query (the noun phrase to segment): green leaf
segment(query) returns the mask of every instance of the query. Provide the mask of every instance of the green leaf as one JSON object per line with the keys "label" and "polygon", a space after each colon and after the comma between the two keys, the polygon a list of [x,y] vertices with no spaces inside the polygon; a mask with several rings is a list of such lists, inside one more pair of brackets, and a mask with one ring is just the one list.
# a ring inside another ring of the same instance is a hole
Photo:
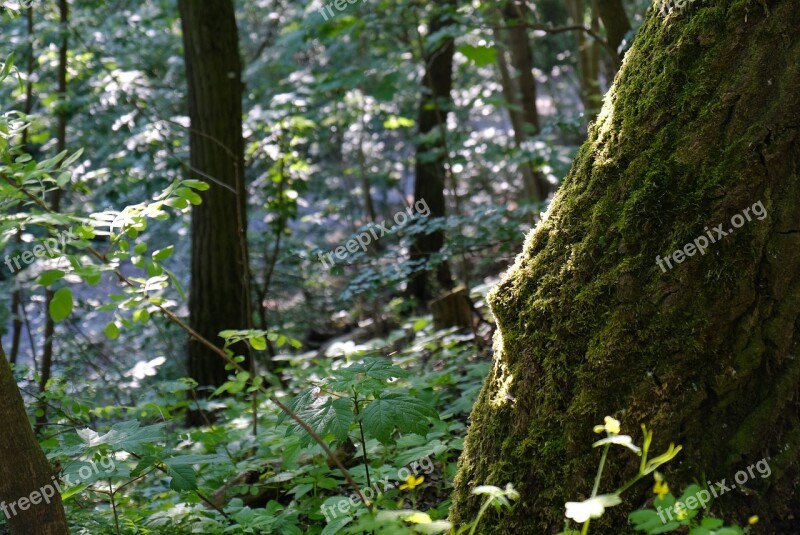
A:
{"label": "green leaf", "polygon": [[107,445],[114,449],[124,450],[136,454],[142,453],[145,445],[156,443],[164,440],[164,423],[141,427],[138,419],[113,425],[106,434],[101,435],[90,429],[77,431],[81,438],[91,446]]}
{"label": "green leaf", "polygon": [[266,339],[260,336],[256,336],[249,339],[251,345],[255,350],[260,351],[266,350],[267,346]]}
{"label": "green leaf", "polygon": [[341,529],[352,521],[352,517],[348,517],[338,518],[327,524],[320,534],[321,535],[334,535],[338,533]]}
{"label": "green leaf", "polygon": [[171,459],[164,461],[167,473],[171,476],[170,488],[178,492],[185,491],[192,491],[197,489],[197,476],[192,464],[176,463]]}
{"label": "green leaf", "polygon": [[65,287],[58,290],[54,294],[49,306],[49,312],[53,321],[57,323],[62,321],[67,318],[72,311],[74,305],[72,293],[70,289]]}
{"label": "green leaf", "polygon": [[628,516],[630,522],[634,524],[634,529],[638,531],[646,531],[648,532],[652,529],[664,524],[659,517],[656,511],[651,509],[632,511]]}
{"label": "green leaf", "polygon": [[115,340],[120,336],[120,331],[118,327],[115,322],[111,322],[106,325],[104,331],[105,335],[111,340]]}
{"label": "green leaf", "polygon": [[467,44],[465,44],[458,47],[458,51],[477,66],[481,67],[493,64],[495,63],[497,56],[496,48],[484,46],[474,46]]}
{"label": "green leaf", "polygon": [[[345,398],[334,398],[330,396],[318,397],[307,406],[296,411],[299,417],[305,421],[318,435],[323,436],[332,433],[338,442],[345,442],[348,436],[351,424],[355,421],[355,417],[351,401]],[[295,432],[304,433],[300,443],[305,446],[311,443],[311,437],[295,422],[292,427]]]}
{"label": "green leaf", "polygon": [[390,440],[392,433],[396,427],[400,432],[408,432],[422,434],[427,432],[429,423],[428,418],[438,418],[438,413],[430,406],[418,399],[403,394],[391,393],[381,398],[373,400],[362,413],[362,421],[366,431],[385,444]]}
{"label": "green leaf", "polygon": [[210,185],[203,181],[191,179],[188,179],[181,182],[182,185],[199,191],[205,191],[209,189]]}
{"label": "green leaf", "polygon": [[724,523],[721,519],[710,517],[706,517],[702,519],[700,526],[713,530],[722,527]]}
{"label": "green leaf", "polygon": [[54,282],[61,279],[65,276],[65,272],[61,270],[55,269],[57,270],[49,270],[42,273],[39,278],[39,284],[43,286],[48,286]]}
{"label": "green leaf", "polygon": [[152,253],[152,257],[154,261],[163,261],[169,258],[172,254],[175,246],[171,245],[165,248],[157,250]]}

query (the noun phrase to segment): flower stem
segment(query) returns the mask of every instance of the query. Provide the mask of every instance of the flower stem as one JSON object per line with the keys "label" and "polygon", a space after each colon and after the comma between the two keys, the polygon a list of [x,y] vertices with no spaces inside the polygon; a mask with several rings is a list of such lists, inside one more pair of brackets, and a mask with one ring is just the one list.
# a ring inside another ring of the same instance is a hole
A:
{"label": "flower stem", "polygon": [[593,490],[591,496],[592,498],[596,496],[598,492],[601,478],[606,460],[608,451],[610,447],[610,444],[606,444],[602,454],[594,484]]}

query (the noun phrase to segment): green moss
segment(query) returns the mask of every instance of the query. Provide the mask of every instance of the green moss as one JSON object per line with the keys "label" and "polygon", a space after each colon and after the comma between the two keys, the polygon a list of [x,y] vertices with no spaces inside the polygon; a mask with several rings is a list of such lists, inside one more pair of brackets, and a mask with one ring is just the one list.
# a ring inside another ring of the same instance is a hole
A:
{"label": "green moss", "polygon": [[[523,492],[522,503],[512,512],[486,523],[483,533],[543,533],[563,523],[563,502],[588,496],[598,457],[591,428],[607,414],[616,414],[636,439],[640,422],[656,430],[656,451],[671,441],[684,443],[686,455],[670,477],[686,482],[700,473],[729,478],[743,460],[754,461],[771,452],[788,466],[800,448],[793,409],[798,367],[790,357],[800,341],[794,327],[800,307],[798,240],[777,225],[792,221],[800,228],[794,199],[800,197],[800,186],[789,154],[796,154],[795,137],[779,135],[785,116],[797,117],[800,74],[789,53],[768,45],[770,36],[787,36],[796,50],[798,14],[784,1],[766,18],[758,2],[705,1],[674,17],[648,16],[598,119],[544,221],[527,238],[523,252],[489,298],[499,331],[495,342],[496,364],[473,411],[472,424],[456,480],[452,518],[462,524],[474,519],[480,501],[468,494],[475,485],[513,483]],[[754,221],[664,274],[655,263],[656,255],[664,257],[759,199],[783,209],[766,221]],[[614,449],[605,491],[630,475],[637,461]],[[768,133],[785,148],[776,149],[765,171],[759,152]],[[764,499],[758,514],[765,518],[788,502]],[[622,522],[624,508],[612,509],[600,527]],[[779,184],[769,175],[782,165],[789,177]],[[785,441],[791,441],[793,454],[785,453]],[[772,480],[777,493],[786,483]]]}

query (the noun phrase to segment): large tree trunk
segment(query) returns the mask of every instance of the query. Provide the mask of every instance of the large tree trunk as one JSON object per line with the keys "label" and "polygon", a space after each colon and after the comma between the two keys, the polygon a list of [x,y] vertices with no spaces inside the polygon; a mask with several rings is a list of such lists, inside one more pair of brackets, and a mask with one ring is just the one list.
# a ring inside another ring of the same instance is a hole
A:
{"label": "large tree trunk", "polygon": [[[438,133],[432,140],[420,141],[416,148],[415,183],[414,195],[416,201],[425,201],[430,208],[430,218],[446,217],[445,188],[445,164],[447,160],[446,126],[447,116],[452,103],[454,39],[448,36],[432,49],[424,51],[425,71],[423,82],[423,90],[418,117],[418,127],[420,137]],[[444,231],[437,230],[428,234],[417,235],[410,255],[412,260],[427,261],[444,246],[445,238]],[[421,271],[414,274],[409,282],[409,293],[417,299],[420,305],[425,305],[435,294],[431,287],[427,271]],[[429,27],[429,35],[433,35],[449,25],[455,24],[452,10],[456,0],[448,0],[441,6],[435,6]],[[434,269],[438,284],[447,291],[452,287],[452,275],[447,261],[443,261]]]}
{"label": "large tree trunk", "polygon": [[[180,0],[179,5],[182,23],[188,86],[192,178],[209,180],[211,188],[202,195],[203,203],[192,210],[192,276],[189,308],[192,327],[205,338],[219,341],[218,332],[227,329],[243,329],[249,326],[249,292],[244,183],[244,164],[242,130],[242,84],[237,28],[232,0]],[[191,339],[189,345],[188,374],[201,385],[219,386],[228,379],[224,361],[202,344]]]}
{"label": "large tree trunk", "polygon": [[[721,481],[766,457],[771,468],[770,478],[750,478],[746,492],[730,491],[713,503],[714,512],[741,523],[756,512],[765,533],[794,533],[799,506],[797,457],[800,452],[800,411],[798,407],[800,284],[800,73],[800,13],[795,2],[710,0],[689,5],[665,18],[651,9],[598,119],[544,221],[530,234],[522,254],[489,298],[497,323],[494,366],[477,402],[455,484],[452,519],[460,523],[473,519],[480,502],[468,493],[474,485],[514,483],[523,495],[515,510],[485,521],[480,533],[546,533],[563,526],[564,502],[588,498],[599,457],[591,427],[610,414],[623,420],[623,430],[641,442],[640,422],[655,430],[654,453],[672,441],[685,447],[679,458],[667,466],[667,478],[675,492],[693,481]],[[646,502],[652,482],[643,482],[622,496],[626,500],[593,525],[603,533],[627,532],[624,514]],[[600,491],[612,491],[637,471],[638,459],[613,449]],[[682,262],[662,260],[680,248],[686,251]],[[707,243],[704,255],[684,246]],[[715,227],[730,235],[720,238]]]}
{"label": "large tree trunk", "polygon": [[[60,494],[54,484],[56,473],[39,446],[31,426],[20,394],[3,350],[0,344],[0,419],[4,428],[0,435],[0,515],[6,518],[11,535],[69,535],[68,529]],[[49,496],[45,503],[42,495],[43,491]]]}

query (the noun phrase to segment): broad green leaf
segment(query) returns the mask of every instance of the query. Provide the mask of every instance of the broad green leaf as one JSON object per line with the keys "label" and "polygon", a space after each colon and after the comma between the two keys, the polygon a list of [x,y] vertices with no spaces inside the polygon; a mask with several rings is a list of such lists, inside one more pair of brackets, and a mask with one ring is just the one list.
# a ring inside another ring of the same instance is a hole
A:
{"label": "broad green leaf", "polygon": [[[323,436],[332,433],[338,442],[346,441],[351,426],[355,418],[351,401],[345,398],[334,398],[330,396],[318,397],[310,404],[303,408],[298,408],[296,412],[318,435]],[[295,432],[303,433],[301,444],[306,445],[310,443],[311,437],[295,422],[293,428]]]}
{"label": "broad green leaf", "polygon": [[185,491],[197,490],[197,476],[192,464],[176,463],[171,459],[164,461],[168,475],[171,475],[170,488],[178,492]]}
{"label": "broad green leaf", "polygon": [[70,289],[65,287],[58,290],[54,294],[49,306],[49,312],[53,321],[57,323],[62,321],[67,318],[72,311],[74,305],[72,293]]}
{"label": "broad green leaf", "polygon": [[429,425],[428,418],[439,418],[436,410],[418,399],[402,394],[391,393],[370,402],[362,414],[362,421],[366,432],[372,435],[385,445],[390,439],[392,433],[396,427],[400,432],[407,432],[425,434]]}

